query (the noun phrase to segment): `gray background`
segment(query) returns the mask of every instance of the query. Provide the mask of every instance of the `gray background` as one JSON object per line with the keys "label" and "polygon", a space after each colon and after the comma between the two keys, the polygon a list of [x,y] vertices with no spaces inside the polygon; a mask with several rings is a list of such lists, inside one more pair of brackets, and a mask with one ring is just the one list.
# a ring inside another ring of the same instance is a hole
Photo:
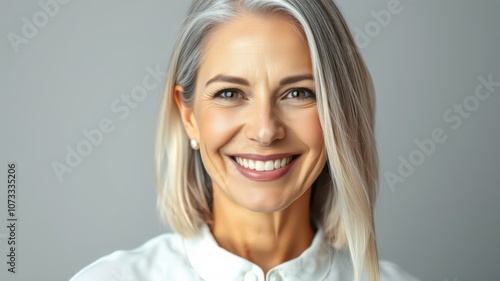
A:
{"label": "gray background", "polygon": [[[146,67],[166,69],[174,37],[190,2],[147,0],[72,1],[62,6],[16,54],[8,38],[10,32],[22,35],[23,16],[33,23],[33,15],[44,10],[34,1],[12,1],[0,0],[0,168],[0,280],[66,280],[84,266],[96,259],[115,250],[133,248],[168,229],[159,223],[155,208],[153,150],[158,107],[164,83],[149,92],[146,98],[122,120],[111,108],[113,102],[139,85],[147,74]],[[376,224],[381,258],[393,261],[423,280],[497,280],[500,245],[497,240],[500,229],[499,149],[500,87],[486,100],[481,101],[455,131],[442,115],[473,94],[481,76],[493,75],[493,81],[500,81],[500,1],[489,0],[475,1],[460,0],[422,1],[400,0],[400,13],[393,14],[389,23],[377,30],[373,13],[387,9],[388,1],[358,1],[338,0],[351,27],[371,32],[369,44],[365,40],[361,49],[373,77],[377,92],[377,136],[380,159],[380,194],[376,212]],[[18,163],[18,182],[17,275],[8,274],[6,270],[6,193],[7,161]],[[68,145],[74,149],[85,137],[81,131],[97,128],[103,118],[109,118],[115,127],[71,173],[64,174],[61,183],[51,167],[53,160],[64,164]],[[435,128],[441,128],[447,137],[413,172],[391,188],[384,176],[388,172],[398,175],[398,164],[419,149],[415,141],[429,138]]]}

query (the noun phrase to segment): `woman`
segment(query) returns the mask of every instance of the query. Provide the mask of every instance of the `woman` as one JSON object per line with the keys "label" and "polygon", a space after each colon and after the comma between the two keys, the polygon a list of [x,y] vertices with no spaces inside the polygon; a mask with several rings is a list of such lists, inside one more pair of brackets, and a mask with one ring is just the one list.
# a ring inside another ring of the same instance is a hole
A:
{"label": "woman", "polygon": [[370,77],[346,24],[332,0],[220,0],[214,1],[194,0],[174,49],[160,116],[157,144],[158,204],[161,215],[176,233],[162,235],[131,251],[119,251],[98,260],[81,271],[72,280],[111,280],[121,275],[126,280],[351,280],[387,281],[416,280],[391,263],[378,260],[373,215],[378,170],[374,136],[374,95]]}

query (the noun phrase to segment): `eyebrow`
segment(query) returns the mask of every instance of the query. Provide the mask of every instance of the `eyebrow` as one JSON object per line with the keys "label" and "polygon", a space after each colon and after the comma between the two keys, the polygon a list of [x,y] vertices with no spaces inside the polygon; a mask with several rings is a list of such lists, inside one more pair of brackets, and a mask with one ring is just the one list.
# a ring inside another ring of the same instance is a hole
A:
{"label": "eyebrow", "polygon": [[286,85],[305,80],[314,80],[313,76],[310,74],[304,74],[300,75],[287,77],[281,80],[280,82],[280,86]]}
{"label": "eyebrow", "polygon": [[[251,84],[246,79],[234,76],[219,74],[210,79],[205,85],[206,86],[207,86],[212,83],[217,82],[226,82],[238,84],[246,86],[248,86]],[[301,75],[292,76],[284,78],[280,82],[280,86],[281,86],[301,81],[306,80],[314,80],[313,75],[309,74],[303,74]]]}
{"label": "eyebrow", "polygon": [[245,79],[233,76],[219,74],[212,78],[207,82],[205,86],[207,86],[212,83],[215,82],[226,82],[238,84],[248,86],[249,84],[249,82]]}

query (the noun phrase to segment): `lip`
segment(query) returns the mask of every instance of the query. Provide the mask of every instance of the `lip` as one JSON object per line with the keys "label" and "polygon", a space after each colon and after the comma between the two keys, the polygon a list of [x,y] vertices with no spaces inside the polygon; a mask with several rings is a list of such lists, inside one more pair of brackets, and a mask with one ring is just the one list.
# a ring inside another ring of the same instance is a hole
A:
{"label": "lip", "polygon": [[[238,154],[229,156],[230,160],[238,171],[245,177],[250,180],[255,181],[261,182],[270,181],[274,181],[284,176],[289,172],[296,162],[300,155],[294,154],[278,154],[268,155],[246,154]],[[293,157],[289,164],[284,167],[279,168],[271,171],[258,171],[243,167],[237,163],[234,159],[234,157],[239,157],[253,160],[262,161],[274,160],[287,157]]]}
{"label": "lip", "polygon": [[281,154],[264,155],[256,154],[233,154],[228,156],[233,157],[237,157],[244,158],[252,160],[262,161],[275,160],[290,157],[298,156],[298,154],[289,154],[283,153]]}

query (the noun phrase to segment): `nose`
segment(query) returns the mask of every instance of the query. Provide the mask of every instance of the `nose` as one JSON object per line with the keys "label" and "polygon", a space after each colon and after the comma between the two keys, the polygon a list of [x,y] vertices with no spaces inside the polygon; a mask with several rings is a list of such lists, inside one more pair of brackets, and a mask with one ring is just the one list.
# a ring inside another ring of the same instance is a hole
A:
{"label": "nose", "polygon": [[285,136],[285,127],[282,121],[282,119],[279,113],[270,105],[265,107],[255,108],[248,118],[249,122],[247,126],[246,134],[248,139],[249,139],[261,146],[268,146],[277,140],[283,139]]}

